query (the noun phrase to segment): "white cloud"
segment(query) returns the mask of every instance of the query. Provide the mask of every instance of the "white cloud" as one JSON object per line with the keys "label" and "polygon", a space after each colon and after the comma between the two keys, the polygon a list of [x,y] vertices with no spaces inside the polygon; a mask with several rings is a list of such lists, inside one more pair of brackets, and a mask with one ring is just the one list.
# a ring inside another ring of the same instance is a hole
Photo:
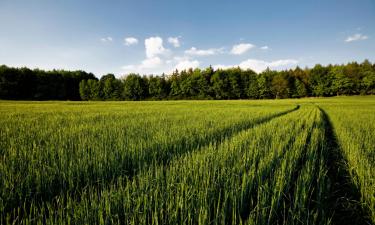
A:
{"label": "white cloud", "polygon": [[263,46],[259,48],[262,50],[269,50],[269,47],[267,46]]}
{"label": "white cloud", "polygon": [[162,65],[163,63],[163,61],[158,57],[154,57],[152,58],[148,58],[142,61],[141,65],[140,66],[139,65],[140,69],[147,69],[156,68]]}
{"label": "white cloud", "polygon": [[128,37],[124,39],[124,44],[127,46],[138,44],[138,39],[137,39],[133,37]]}
{"label": "white cloud", "polygon": [[[144,60],[138,65],[129,65],[121,67],[125,73],[129,73],[152,74],[158,74],[165,73],[170,74],[176,69],[180,70],[179,71],[191,68],[195,69],[199,67],[201,63],[197,60],[186,57],[174,57],[173,59],[169,59],[164,62],[163,60],[158,57],[154,57],[152,58],[148,58]],[[296,65],[299,61],[292,59],[286,59],[271,61],[266,61],[254,59],[248,59],[236,65],[221,65],[223,64],[213,65],[213,69],[227,69],[232,68],[239,67],[244,70],[249,69],[253,70],[258,73],[262,72],[268,68],[273,69],[286,69]]]}
{"label": "white cloud", "polygon": [[174,68],[174,69],[178,69],[179,71],[192,68],[194,69],[198,67],[199,67],[200,63],[199,61],[195,60],[185,60],[178,62],[178,63]]}
{"label": "white cloud", "polygon": [[[164,48],[163,43],[163,38],[156,36],[154,37],[150,37],[145,40],[145,44],[146,58],[138,64],[132,65],[128,65],[121,67],[124,73],[130,73],[151,74],[156,74],[161,73],[166,71],[166,67],[170,67],[169,53],[168,49]],[[165,56],[162,59],[161,56]]]}
{"label": "white cloud", "polygon": [[218,54],[223,53],[223,48],[213,48],[202,50],[204,49],[198,49],[194,47],[190,48],[192,49],[185,50],[185,54],[197,56],[207,56],[214,55]]}
{"label": "white cloud", "polygon": [[99,40],[102,40],[100,41],[104,43],[108,42],[112,42],[113,40],[113,38],[109,36],[108,37],[104,37]]}
{"label": "white cloud", "polygon": [[217,64],[212,66],[215,70],[220,69],[228,69],[233,68],[238,66],[232,65],[225,65],[221,64]]}
{"label": "white cloud", "polygon": [[180,44],[179,37],[169,37],[168,40],[168,42],[174,46],[175,48],[180,47]]}
{"label": "white cloud", "polygon": [[134,65],[127,65],[123,66],[120,68],[126,71],[131,71],[136,69],[136,66]]}
{"label": "white cloud", "polygon": [[246,43],[240,43],[242,44],[234,45],[232,48],[230,52],[231,54],[236,55],[240,55],[245,53],[256,46],[252,45],[254,44]]}
{"label": "white cloud", "polygon": [[275,67],[279,67],[291,65],[294,65],[298,63],[298,61],[293,59],[285,59],[283,60],[278,60],[270,62],[269,61],[269,66],[275,68]]}
{"label": "white cloud", "polygon": [[167,54],[169,51],[163,47],[163,40],[161,37],[155,36],[157,37],[152,37],[145,39],[145,44],[146,54],[147,58],[151,58],[156,56],[159,55]]}
{"label": "white cloud", "polygon": [[178,56],[164,60],[156,56],[157,57],[148,58],[144,59],[140,64],[136,65],[128,65],[121,67],[124,73],[128,74],[129,73],[138,73],[146,75],[151,74],[163,74],[161,73],[171,74],[174,70],[178,69],[179,71],[191,68],[195,69],[199,67],[200,63],[199,61],[186,56],[180,57]]}
{"label": "white cloud", "polygon": [[159,71],[163,67],[164,63],[163,60],[158,57],[154,57],[150,58],[147,58],[143,60],[140,64],[136,65],[126,65],[121,67],[122,70],[126,73],[151,73],[155,71]]}
{"label": "white cloud", "polygon": [[351,36],[348,36],[345,41],[346,42],[350,42],[364,40],[368,39],[368,36],[360,34],[361,33],[358,33]]}
{"label": "white cloud", "polygon": [[259,73],[263,71],[268,68],[273,69],[284,69],[294,65],[298,63],[298,61],[293,59],[289,59],[279,60],[269,62],[261,60],[253,59],[249,59],[244,61],[237,65],[218,65],[212,66],[216,69],[226,69],[235,67],[239,67],[242,69],[251,69],[258,73]]}

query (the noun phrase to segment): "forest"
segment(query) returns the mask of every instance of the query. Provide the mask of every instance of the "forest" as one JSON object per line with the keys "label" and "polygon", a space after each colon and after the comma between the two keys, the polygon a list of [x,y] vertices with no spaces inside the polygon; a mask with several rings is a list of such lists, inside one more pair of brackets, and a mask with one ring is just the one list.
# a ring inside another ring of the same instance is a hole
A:
{"label": "forest", "polygon": [[83,71],[68,71],[60,70],[46,71],[38,69],[32,70],[24,67],[22,68],[13,68],[2,65],[0,68],[0,99],[21,100],[81,100],[79,89],[79,83],[84,80],[95,79],[97,78],[91,73],[87,73]]}
{"label": "forest", "polygon": [[318,64],[311,68],[303,68],[297,67],[293,69],[278,71],[268,69],[258,74],[251,70],[243,70],[239,68],[221,69],[214,70],[211,66],[205,69],[190,69],[180,71],[176,70],[170,75],[163,74],[159,76],[150,75],[130,74],[117,78],[112,74],[103,75],[99,80],[94,74],[81,71],[66,71],[62,70],[44,71],[39,69],[15,68],[0,65],[0,99],[27,100],[156,100],[199,99],[265,99],[284,98],[323,97],[342,95],[370,95],[375,94],[375,63],[366,60],[361,63],[355,62],[339,65],[331,65],[323,66]]}

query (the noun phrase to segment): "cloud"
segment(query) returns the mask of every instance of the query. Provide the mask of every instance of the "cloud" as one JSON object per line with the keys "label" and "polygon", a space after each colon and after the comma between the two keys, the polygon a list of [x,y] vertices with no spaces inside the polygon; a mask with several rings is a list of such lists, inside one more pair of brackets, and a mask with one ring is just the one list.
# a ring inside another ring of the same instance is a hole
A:
{"label": "cloud", "polygon": [[168,42],[174,46],[176,48],[180,47],[180,44],[179,37],[169,37],[168,40]]}
{"label": "cloud", "polygon": [[195,60],[185,60],[178,62],[178,63],[174,68],[174,69],[178,69],[179,71],[192,68],[194,69],[198,67],[199,67],[200,63],[199,61]]}
{"label": "cloud", "polygon": [[164,60],[156,56],[157,57],[148,58],[144,59],[140,64],[136,65],[128,65],[121,67],[124,73],[128,74],[129,73],[137,73],[146,75],[149,74],[163,74],[161,73],[171,74],[174,70],[178,69],[179,71],[184,70],[191,68],[195,69],[199,67],[200,63],[199,61],[186,56],[180,57],[178,56]]}
{"label": "cloud", "polygon": [[152,37],[145,39],[145,44],[146,54],[147,58],[151,58],[156,56],[159,55],[167,54],[169,51],[163,47],[163,40],[161,37],[155,36],[157,37]]}
{"label": "cloud", "polygon": [[269,47],[267,46],[263,46],[259,48],[262,50],[269,50]]}
{"label": "cloud", "polygon": [[221,64],[217,64],[212,66],[213,68],[213,69],[217,70],[218,69],[223,69],[223,70],[232,68],[237,67],[239,66],[237,65],[238,66],[232,65],[225,65]]}
{"label": "cloud", "polygon": [[104,43],[108,42],[112,42],[113,40],[113,38],[109,36],[108,37],[104,37],[99,40]]}
{"label": "cloud", "polygon": [[121,69],[125,71],[127,73],[149,73],[153,71],[151,70],[157,70],[161,68],[164,64],[163,60],[158,57],[154,57],[150,58],[147,58],[143,60],[140,64],[136,65],[126,65],[121,67]]}
{"label": "cloud", "polygon": [[361,33],[358,33],[351,36],[348,36],[345,41],[346,42],[350,42],[364,40],[368,39],[368,36],[360,34]]}
{"label": "cloud", "polygon": [[133,37],[128,37],[124,39],[124,44],[127,46],[138,44],[138,39],[137,39]]}
{"label": "cloud", "polygon": [[223,48],[212,48],[204,50],[202,49],[198,49],[194,47],[190,48],[192,49],[185,50],[185,54],[191,55],[194,56],[207,56],[214,55],[218,54],[223,53]]}
{"label": "cloud", "polygon": [[245,53],[256,46],[252,45],[254,44],[246,43],[240,43],[242,44],[234,45],[232,48],[230,52],[231,54],[236,55],[240,55]]}
{"label": "cloud", "polygon": [[291,65],[294,65],[298,63],[298,61],[293,59],[285,59],[283,60],[278,60],[270,62],[269,61],[269,66],[275,68],[275,67],[279,67]]}
{"label": "cloud", "polygon": [[253,70],[258,73],[262,72],[268,68],[273,69],[280,69],[284,68],[284,69],[294,65],[298,63],[298,61],[293,59],[286,59],[273,61],[269,62],[261,60],[253,59],[249,59],[244,61],[237,65],[214,65],[213,68],[218,69],[226,69],[235,67],[239,67],[242,69],[249,69]]}
{"label": "cloud", "polygon": [[142,61],[141,65],[140,66],[139,65],[140,69],[147,69],[156,68],[162,65],[163,63],[163,61],[158,57],[154,57],[152,58],[148,58]]}
{"label": "cloud", "polygon": [[[170,51],[163,46],[163,38],[156,36],[154,37],[150,37],[145,39],[145,46],[146,58],[138,64],[132,65],[126,65],[121,67],[124,73],[137,73],[144,74],[161,73],[166,71],[167,64],[171,63],[166,63],[169,56]],[[169,68],[170,70],[173,68]]]}
{"label": "cloud", "polygon": [[136,70],[136,66],[134,65],[127,65],[123,66],[120,68],[126,71],[131,71]]}

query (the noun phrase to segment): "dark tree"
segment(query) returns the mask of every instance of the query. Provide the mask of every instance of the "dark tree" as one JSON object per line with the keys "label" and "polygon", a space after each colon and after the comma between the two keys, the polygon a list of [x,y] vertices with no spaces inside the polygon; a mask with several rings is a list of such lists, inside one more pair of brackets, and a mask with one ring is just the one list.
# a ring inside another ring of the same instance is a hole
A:
{"label": "dark tree", "polygon": [[103,75],[99,81],[93,74],[82,71],[69,71],[59,70],[45,71],[37,69],[33,70],[25,68],[12,68],[4,65],[0,67],[0,99],[50,100],[118,100],[169,99],[241,99],[296,98],[312,96],[331,96],[338,95],[375,94],[375,65],[366,60],[361,63],[353,62],[343,65],[333,65],[323,66],[318,64],[311,69],[302,69],[298,67],[294,69],[281,71],[272,71],[268,69],[259,74],[251,70],[243,70],[239,68],[222,69],[214,70],[211,66],[205,69],[191,69],[180,71],[176,70],[169,76],[141,76],[137,74],[131,74],[122,79],[118,79],[112,74]]}

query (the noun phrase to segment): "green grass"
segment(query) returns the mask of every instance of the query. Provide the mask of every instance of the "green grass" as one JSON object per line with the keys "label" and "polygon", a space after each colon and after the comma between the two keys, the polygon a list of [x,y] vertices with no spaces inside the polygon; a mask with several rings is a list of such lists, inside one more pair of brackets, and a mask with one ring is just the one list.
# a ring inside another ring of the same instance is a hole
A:
{"label": "green grass", "polygon": [[[373,136],[375,128],[375,97],[340,97],[291,100],[124,102],[24,102],[0,101],[0,224],[237,224],[335,224],[337,215],[343,212],[337,202],[349,191],[342,189],[339,195],[331,195],[343,180],[336,179],[334,171],[347,168],[347,177],[359,195],[350,199],[350,211],[368,223],[375,222],[375,173],[375,144]],[[342,158],[342,162],[331,156],[334,149]]]}

